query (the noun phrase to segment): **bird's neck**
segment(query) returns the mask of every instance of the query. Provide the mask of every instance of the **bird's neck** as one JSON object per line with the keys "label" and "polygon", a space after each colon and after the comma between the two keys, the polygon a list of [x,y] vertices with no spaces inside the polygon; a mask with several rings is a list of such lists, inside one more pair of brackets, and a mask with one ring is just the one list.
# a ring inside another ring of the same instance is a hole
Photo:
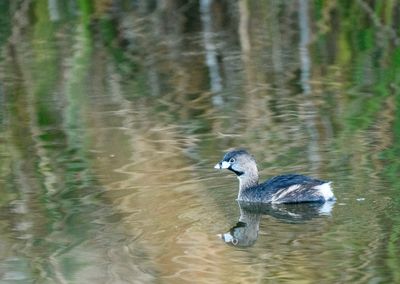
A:
{"label": "bird's neck", "polygon": [[259,178],[258,173],[259,172],[256,171],[252,172],[246,173],[240,176],[238,176],[239,182],[239,190],[238,199],[240,200],[243,198],[241,198],[246,189],[253,187],[257,185],[258,185]]}

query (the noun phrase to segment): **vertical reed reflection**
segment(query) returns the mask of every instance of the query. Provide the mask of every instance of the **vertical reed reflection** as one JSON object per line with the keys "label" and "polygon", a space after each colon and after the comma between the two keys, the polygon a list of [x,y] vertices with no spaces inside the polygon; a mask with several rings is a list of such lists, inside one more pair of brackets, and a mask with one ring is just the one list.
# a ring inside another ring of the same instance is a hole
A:
{"label": "vertical reed reflection", "polygon": [[212,28],[213,24],[212,20],[211,7],[214,1],[210,0],[200,0],[200,9],[202,22],[204,31],[203,33],[205,52],[205,61],[207,66],[208,66],[211,89],[212,93],[219,93],[222,89],[222,80],[220,74],[218,62],[217,57],[217,48],[213,41],[214,35]]}
{"label": "vertical reed reflection", "polygon": [[311,62],[308,47],[310,43],[309,18],[309,5],[308,0],[299,0],[299,27],[300,41],[299,45],[300,59],[300,68],[301,72],[300,77],[300,81],[303,93],[305,97],[304,111],[305,123],[310,139],[308,147],[308,155],[314,170],[318,169],[321,161],[321,158],[319,154],[319,137],[315,122],[316,118],[316,108],[311,99],[308,98],[312,95],[312,90],[310,82]]}

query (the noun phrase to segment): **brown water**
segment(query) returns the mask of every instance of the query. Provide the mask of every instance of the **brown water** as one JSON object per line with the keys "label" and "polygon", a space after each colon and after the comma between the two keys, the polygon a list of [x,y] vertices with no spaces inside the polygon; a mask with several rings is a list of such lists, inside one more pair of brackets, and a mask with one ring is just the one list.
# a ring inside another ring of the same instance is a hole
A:
{"label": "brown water", "polygon": [[[51,1],[6,1],[0,4],[0,129],[0,283],[400,283],[400,182],[399,178],[400,132],[400,76],[400,55],[398,26],[400,6],[398,1],[290,1],[283,3],[276,1]],[[257,158],[262,180],[280,173],[296,172],[332,180],[337,202],[325,206],[301,205],[246,207],[235,202],[239,183],[231,173],[214,171],[213,166],[231,147],[245,147]],[[225,244],[218,234],[234,237],[236,246]]]}

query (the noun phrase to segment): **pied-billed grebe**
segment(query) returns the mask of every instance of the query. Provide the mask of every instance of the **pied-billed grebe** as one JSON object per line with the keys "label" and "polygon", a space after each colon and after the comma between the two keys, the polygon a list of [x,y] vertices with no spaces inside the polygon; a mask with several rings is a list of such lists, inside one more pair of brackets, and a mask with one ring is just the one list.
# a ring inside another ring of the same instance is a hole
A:
{"label": "pied-billed grebe", "polygon": [[275,203],[289,203],[312,202],[323,202],[335,199],[331,187],[331,182],[329,182],[298,174],[291,174],[276,176],[260,184],[258,182],[259,178],[258,171],[255,159],[245,150],[234,150],[227,153],[219,163],[215,165],[215,169],[227,169],[235,173],[239,180],[239,189],[238,200],[250,202]]}

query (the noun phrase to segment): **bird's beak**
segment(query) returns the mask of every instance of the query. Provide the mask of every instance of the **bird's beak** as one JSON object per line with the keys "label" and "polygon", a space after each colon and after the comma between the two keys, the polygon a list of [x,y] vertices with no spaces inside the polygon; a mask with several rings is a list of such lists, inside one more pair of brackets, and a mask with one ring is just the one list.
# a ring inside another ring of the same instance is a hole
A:
{"label": "bird's beak", "polygon": [[226,242],[230,242],[233,238],[232,237],[229,233],[224,233],[222,234],[218,234],[217,236],[222,240]]}
{"label": "bird's beak", "polygon": [[230,163],[225,161],[222,161],[218,163],[213,167],[216,169],[226,169],[230,167]]}
{"label": "bird's beak", "polygon": [[238,243],[237,239],[236,239],[229,233],[225,233],[223,234],[219,234],[217,235],[220,239],[226,243],[233,243],[231,244],[236,245]]}

